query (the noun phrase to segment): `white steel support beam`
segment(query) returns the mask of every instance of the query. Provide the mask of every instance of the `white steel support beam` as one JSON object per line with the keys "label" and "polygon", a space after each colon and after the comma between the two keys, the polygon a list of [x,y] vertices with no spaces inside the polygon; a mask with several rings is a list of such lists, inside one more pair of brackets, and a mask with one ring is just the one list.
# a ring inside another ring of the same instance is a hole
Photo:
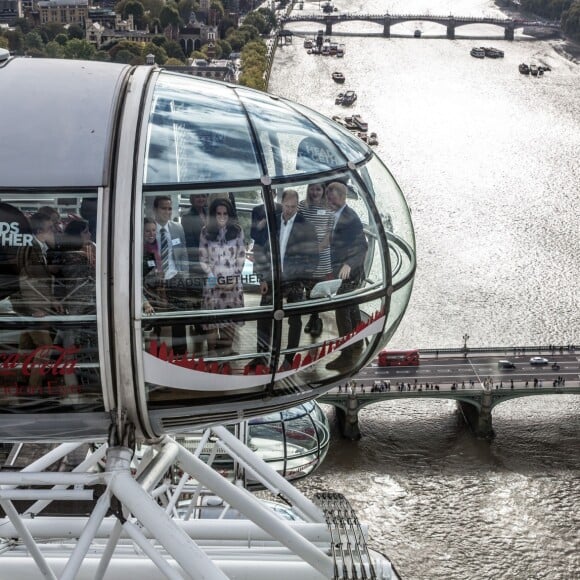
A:
{"label": "white steel support beam", "polygon": [[[102,443],[99,448],[89,455],[86,459],[73,469],[71,473],[83,473],[94,467],[105,455],[108,448],[107,443]],[[36,502],[28,508],[26,510],[23,515],[37,515],[50,504],[52,500],[41,500]],[[65,489],[71,484],[69,483],[66,485],[57,485],[52,489]]]}
{"label": "white steel support beam", "polygon": [[[250,520],[266,531],[279,542],[301,558],[322,574],[328,577],[333,577],[334,571],[334,565],[333,560],[318,548],[288,526],[271,511],[262,505],[256,497],[247,495],[244,490],[238,488],[196,457],[185,448],[179,445],[178,460],[182,467],[196,479],[242,513]],[[269,466],[265,465],[267,469],[272,470]]]}
{"label": "white steel support beam", "polygon": [[[247,546],[256,543],[276,542],[268,533],[252,522],[245,520],[235,520],[221,521],[217,519],[173,520],[184,532],[195,541],[220,542],[240,542]],[[63,517],[45,517],[41,516],[32,519],[22,518],[22,522],[35,538],[44,539],[54,538],[73,539],[78,538],[88,523],[88,517],[67,516]],[[326,524],[297,521],[287,521],[286,525],[296,531],[311,542],[320,543],[327,543],[331,541],[330,533]],[[119,520],[112,517],[106,517],[102,522],[95,534],[95,538],[106,539],[117,535],[118,538],[125,538]],[[0,539],[10,539],[19,533],[12,523],[6,519],[0,519]],[[154,531],[144,530],[144,535],[151,540],[155,538]],[[367,530],[363,525],[363,534]]]}
{"label": "white steel support beam", "polygon": [[110,489],[114,494],[155,536],[157,540],[188,574],[196,580],[228,580],[226,575],[221,572],[211,560],[165,512],[150,496],[142,487],[135,482],[128,471],[118,471],[112,474],[110,481]]}
{"label": "white steel support beam", "polygon": [[116,547],[122,532],[122,524],[117,518],[112,530],[108,537],[108,540],[97,569],[94,580],[103,580],[106,572],[114,553]]}
{"label": "white steel support beam", "polygon": [[74,580],[92,543],[99,528],[110,507],[110,495],[107,491],[98,500],[79,539],[71,556],[61,576],[60,580]]}
{"label": "white steel support beam", "polygon": [[169,564],[149,541],[141,532],[138,527],[127,520],[123,525],[125,531],[129,536],[143,551],[159,569],[169,580],[183,580],[183,576]]}
{"label": "white steel support beam", "polygon": [[24,525],[23,521],[11,502],[9,501],[0,501],[0,505],[13,524],[18,533],[18,536],[22,539],[29,551],[43,577],[48,580],[57,580],[57,579],[38,547],[28,528]]}
{"label": "white steel support beam", "polygon": [[164,476],[175,462],[177,457],[178,449],[177,445],[171,438],[164,438],[160,451],[155,457],[147,466],[142,473],[137,479],[138,483],[147,491],[151,491]]}

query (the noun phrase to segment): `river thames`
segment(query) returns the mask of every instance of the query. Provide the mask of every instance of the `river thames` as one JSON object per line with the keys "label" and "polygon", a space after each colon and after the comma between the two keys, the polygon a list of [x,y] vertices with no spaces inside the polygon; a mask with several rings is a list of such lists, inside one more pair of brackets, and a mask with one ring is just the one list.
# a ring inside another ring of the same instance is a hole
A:
{"label": "river thames", "polygon": [[[380,138],[376,151],[398,180],[412,211],[417,243],[417,273],[408,312],[390,344],[400,347],[460,347],[467,333],[469,346],[563,344],[580,344],[580,202],[580,65],[562,56],[562,41],[537,41],[518,35],[513,43],[503,40],[503,28],[473,25],[457,29],[457,40],[444,39],[445,29],[437,24],[414,22],[392,27],[393,38],[345,36],[336,40],[345,44],[345,59],[308,55],[299,37],[276,52],[268,91],[300,102],[328,115],[359,113]],[[343,441],[335,430],[330,452],[320,470],[299,485],[308,494],[330,488],[344,493],[370,528],[371,546],[389,555],[404,579],[580,579],[580,397],[542,396],[505,403],[494,409],[495,440],[478,442],[463,425],[452,402],[392,402],[364,409],[359,416],[363,437],[359,442]],[[503,16],[496,6],[479,0],[370,2],[337,0],[334,5],[348,12]],[[473,59],[469,53],[471,46],[492,45],[506,52],[503,59]],[[518,63],[548,64],[552,70],[537,78],[520,75]],[[337,92],[354,89],[359,99],[348,111],[333,104]],[[381,32],[379,26],[358,22],[338,25],[337,30]],[[334,69],[345,73],[347,83],[339,87],[329,77]],[[289,29],[315,32],[320,26],[296,22]],[[318,11],[319,2],[305,2],[304,10]],[[422,38],[413,38],[414,29],[421,29]]]}

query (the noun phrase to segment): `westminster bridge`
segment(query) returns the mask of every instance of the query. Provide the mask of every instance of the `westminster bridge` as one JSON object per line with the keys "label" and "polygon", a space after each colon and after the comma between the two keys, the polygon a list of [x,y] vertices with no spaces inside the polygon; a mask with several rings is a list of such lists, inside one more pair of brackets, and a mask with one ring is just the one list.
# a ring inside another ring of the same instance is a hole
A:
{"label": "westminster bridge", "polygon": [[[334,406],[336,418],[343,436],[350,439],[360,439],[359,411],[368,405],[403,399],[446,399],[456,401],[459,411],[477,437],[493,438],[492,411],[497,405],[514,399],[531,396],[580,394],[580,350],[568,349],[562,351],[534,349],[530,347],[482,352],[476,352],[457,349],[453,351],[421,351],[421,365],[411,367],[378,367],[376,362],[364,368],[348,383],[336,387],[317,399],[318,402]],[[544,356],[549,362],[543,365],[532,365],[529,360],[534,356]],[[514,368],[500,368],[497,361],[507,359],[514,364]]]}
{"label": "westminster bridge", "polygon": [[[446,28],[446,36],[450,39],[455,39],[456,28],[471,24],[489,24],[504,28],[504,39],[509,40],[514,40],[515,29],[543,30],[548,29],[559,35],[561,28],[559,22],[546,22],[517,19],[519,20],[492,17],[448,16],[425,14],[352,14],[348,13],[336,14],[292,13],[294,14],[281,18],[280,25],[282,29],[287,23],[302,22],[317,22],[325,26],[325,36],[331,36],[333,32],[333,26],[345,22],[359,21],[376,23],[382,26],[382,36],[391,37],[391,26],[406,22],[432,22],[440,24]],[[360,35],[365,36],[371,35],[367,32],[361,32]]]}

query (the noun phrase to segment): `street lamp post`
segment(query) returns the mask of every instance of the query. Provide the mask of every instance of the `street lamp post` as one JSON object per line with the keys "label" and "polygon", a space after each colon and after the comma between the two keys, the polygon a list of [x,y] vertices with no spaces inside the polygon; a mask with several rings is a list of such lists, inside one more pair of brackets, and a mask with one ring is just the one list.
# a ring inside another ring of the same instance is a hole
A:
{"label": "street lamp post", "polygon": [[465,334],[464,334],[462,338],[463,338],[464,344],[463,346],[464,356],[467,357],[468,348],[467,346],[467,342],[470,337],[467,333]]}

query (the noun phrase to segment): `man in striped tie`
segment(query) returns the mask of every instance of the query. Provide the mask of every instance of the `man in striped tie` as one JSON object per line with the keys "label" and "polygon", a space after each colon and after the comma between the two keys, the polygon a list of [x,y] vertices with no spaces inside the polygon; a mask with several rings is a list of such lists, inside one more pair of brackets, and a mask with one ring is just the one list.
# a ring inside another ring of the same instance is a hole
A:
{"label": "man in striped tie", "polygon": [[[183,228],[180,224],[171,220],[173,210],[171,197],[163,195],[155,197],[153,206],[155,220],[157,224],[157,239],[160,250],[164,284],[166,290],[167,304],[167,311],[179,311],[187,309],[187,293],[189,289],[187,285],[188,273],[188,258],[185,235]],[[173,323],[171,327],[172,331],[172,348],[175,354],[182,354],[187,351],[186,328],[184,324],[177,324]]]}

